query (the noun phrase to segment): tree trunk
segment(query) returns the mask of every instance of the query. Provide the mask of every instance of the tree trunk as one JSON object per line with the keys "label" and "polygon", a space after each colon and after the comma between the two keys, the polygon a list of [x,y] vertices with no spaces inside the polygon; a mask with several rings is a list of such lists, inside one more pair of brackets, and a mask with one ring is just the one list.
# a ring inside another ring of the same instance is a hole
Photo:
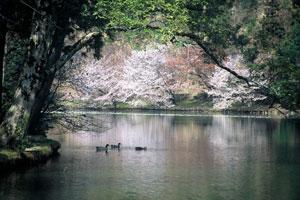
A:
{"label": "tree trunk", "polygon": [[[20,77],[20,80],[14,96],[14,101],[7,113],[4,121],[1,126],[0,133],[2,141],[6,144],[13,138],[21,138],[27,134],[28,127],[32,109],[34,104],[37,99],[37,94],[41,87],[45,79],[52,70],[45,69],[47,58],[50,53],[50,48],[56,27],[53,21],[51,14],[43,14],[34,11],[33,16],[33,23],[27,56],[23,67],[23,71]],[[48,1],[35,0],[37,9],[41,11],[46,11],[50,5]]]}
{"label": "tree trunk", "polygon": [[51,54],[48,58],[46,65],[46,69],[48,69],[47,78],[46,76],[41,85],[36,95],[37,97],[33,104],[30,115],[26,132],[31,134],[34,135],[41,134],[37,131],[39,120],[41,117],[41,111],[44,105],[47,100],[52,84],[54,80],[57,69],[55,65],[56,63],[59,59],[61,55],[63,47],[65,35],[66,34],[65,32],[61,30],[57,30],[56,35],[55,33],[52,49]]}
{"label": "tree trunk", "polygon": [[[61,56],[65,37],[67,33],[69,17],[55,15],[63,1],[59,0],[54,2],[49,0],[35,0],[34,12],[32,18],[32,28],[30,36],[28,51],[20,78],[19,83],[14,96],[14,102],[6,114],[4,122],[1,124],[0,131],[1,141],[5,146],[15,139],[21,139],[31,131],[34,135],[36,130],[35,128],[38,124],[41,111],[47,99],[57,70],[63,66],[74,54],[94,38],[94,37],[99,35],[99,32],[95,32],[88,34],[83,38],[74,44],[68,52]],[[59,23],[61,23],[66,29],[61,28]],[[57,21],[59,25],[55,25]]]}
{"label": "tree trunk", "polygon": [[0,123],[2,122],[3,118],[3,89],[4,65],[5,48],[6,40],[6,34],[7,30],[6,23],[4,20],[0,20],[0,28],[1,26],[0,33]]}
{"label": "tree trunk", "polygon": [[37,95],[37,99],[34,104],[31,112],[29,124],[27,132],[31,134],[40,134],[37,124],[40,122],[41,117],[41,112],[47,101],[48,96],[49,96],[52,84],[55,78],[56,72],[62,68],[65,64],[72,56],[86,45],[92,41],[93,39],[102,34],[99,32],[91,32],[86,35],[79,40],[70,48],[68,52],[61,56],[61,51],[63,47],[62,45],[64,40],[63,33],[59,33],[56,39],[53,55],[49,59],[47,64],[48,68],[52,68],[52,72],[43,83],[41,89]]}

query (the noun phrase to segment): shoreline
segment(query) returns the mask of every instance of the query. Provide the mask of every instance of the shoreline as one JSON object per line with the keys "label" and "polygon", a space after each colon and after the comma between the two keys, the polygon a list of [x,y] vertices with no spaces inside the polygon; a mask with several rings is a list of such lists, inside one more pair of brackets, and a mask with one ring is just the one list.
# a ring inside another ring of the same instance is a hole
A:
{"label": "shoreline", "polygon": [[22,150],[15,150],[6,148],[0,149],[0,170],[6,172],[29,168],[33,166],[37,166],[45,163],[51,158],[55,156],[59,155],[58,150],[60,149],[61,145],[59,142],[51,139],[49,139],[45,136],[30,136],[29,139],[31,143],[30,147],[28,147]]}
{"label": "shoreline", "polygon": [[251,105],[245,104],[235,104],[230,107],[226,108],[217,108],[213,107],[212,101],[204,100],[187,99],[183,100],[178,100],[177,103],[170,107],[164,106],[158,106],[146,104],[145,105],[137,106],[130,105],[129,103],[119,102],[112,104],[105,104],[100,102],[84,100],[69,100],[65,101],[60,104],[61,109],[56,111],[88,111],[103,112],[107,111],[130,112],[186,112],[212,114],[242,114],[260,116],[268,116],[276,118],[300,118],[300,110],[296,110],[294,111],[285,109],[279,104],[273,104],[272,107],[269,103],[263,102]]}
{"label": "shoreline", "polygon": [[86,113],[99,112],[110,112],[114,113],[118,112],[123,113],[134,113],[134,112],[138,113],[143,112],[152,113],[163,113],[170,114],[174,113],[174,114],[178,113],[185,114],[195,114],[216,115],[220,114],[223,115],[238,115],[257,116],[261,116],[273,118],[300,119],[300,112],[298,111],[296,112],[287,110],[280,108],[268,108],[264,107],[260,108],[234,108],[219,110],[208,108],[193,107],[189,108],[178,107],[168,108],[141,107],[131,108],[123,108],[103,107],[99,108],[99,107],[94,108],[90,107],[86,107],[82,108],[68,108],[64,110],[60,111],[55,111],[51,113],[66,113],[70,112],[79,113],[88,112]]}

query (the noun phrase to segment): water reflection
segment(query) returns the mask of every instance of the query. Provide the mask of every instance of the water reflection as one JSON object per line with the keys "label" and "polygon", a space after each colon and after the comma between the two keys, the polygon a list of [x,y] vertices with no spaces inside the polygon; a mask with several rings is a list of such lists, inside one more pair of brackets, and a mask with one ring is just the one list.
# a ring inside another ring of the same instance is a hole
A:
{"label": "water reflection", "polygon": [[[297,199],[300,195],[300,137],[299,120],[286,120],[230,116],[186,116],[164,115],[120,114],[93,113],[88,119],[92,120],[94,125],[92,129],[86,126],[84,130],[77,130],[69,134],[63,134],[64,130],[57,127],[49,131],[49,136],[62,142],[60,159],[50,161],[44,166],[32,169],[23,173],[15,173],[1,179],[0,188],[0,199],[67,199]],[[116,144],[120,141],[123,146],[121,151],[112,151],[107,154],[95,152],[95,145]],[[134,151],[133,146],[148,146],[148,151],[138,152]]]}

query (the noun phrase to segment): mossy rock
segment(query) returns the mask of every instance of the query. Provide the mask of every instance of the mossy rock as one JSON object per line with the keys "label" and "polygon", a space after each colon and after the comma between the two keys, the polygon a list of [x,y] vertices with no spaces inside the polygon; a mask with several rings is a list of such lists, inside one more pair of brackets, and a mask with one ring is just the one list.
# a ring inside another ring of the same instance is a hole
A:
{"label": "mossy rock", "polygon": [[20,154],[16,151],[8,149],[3,149],[1,150],[0,151],[0,162],[3,161],[8,160],[6,161],[11,160],[20,159]]}
{"label": "mossy rock", "polygon": [[2,149],[0,149],[0,170],[11,170],[40,164],[45,162],[52,156],[57,154],[58,150],[61,146],[59,142],[49,139],[48,139],[44,136],[30,136],[25,139],[29,141],[29,146],[22,150]]}
{"label": "mossy rock", "polygon": [[[35,149],[44,150],[46,153],[48,148],[49,149],[54,152],[51,153],[56,153],[61,146],[61,144],[57,141],[46,138],[46,136],[29,136],[28,138],[32,145],[31,147],[27,148],[27,150],[31,148],[32,150]],[[25,150],[26,152],[26,149]]]}

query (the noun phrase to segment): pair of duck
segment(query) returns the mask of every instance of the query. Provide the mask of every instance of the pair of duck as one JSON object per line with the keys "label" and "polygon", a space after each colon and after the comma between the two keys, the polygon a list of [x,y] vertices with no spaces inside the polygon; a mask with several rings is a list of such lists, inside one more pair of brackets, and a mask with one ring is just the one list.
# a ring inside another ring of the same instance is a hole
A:
{"label": "pair of duck", "polygon": [[[118,145],[112,145],[106,144],[105,148],[104,146],[96,146],[96,150],[97,152],[100,151],[105,151],[107,152],[109,148],[110,145],[111,149],[116,149],[120,150],[121,144],[122,143],[118,143]],[[138,151],[147,150],[147,147],[135,147],[135,150]]]}
{"label": "pair of duck", "polygon": [[112,145],[106,144],[106,146],[96,146],[96,150],[97,152],[100,151],[106,151],[106,153],[109,149],[109,145],[111,149],[116,149],[120,150],[121,143],[118,143],[118,145]]}

